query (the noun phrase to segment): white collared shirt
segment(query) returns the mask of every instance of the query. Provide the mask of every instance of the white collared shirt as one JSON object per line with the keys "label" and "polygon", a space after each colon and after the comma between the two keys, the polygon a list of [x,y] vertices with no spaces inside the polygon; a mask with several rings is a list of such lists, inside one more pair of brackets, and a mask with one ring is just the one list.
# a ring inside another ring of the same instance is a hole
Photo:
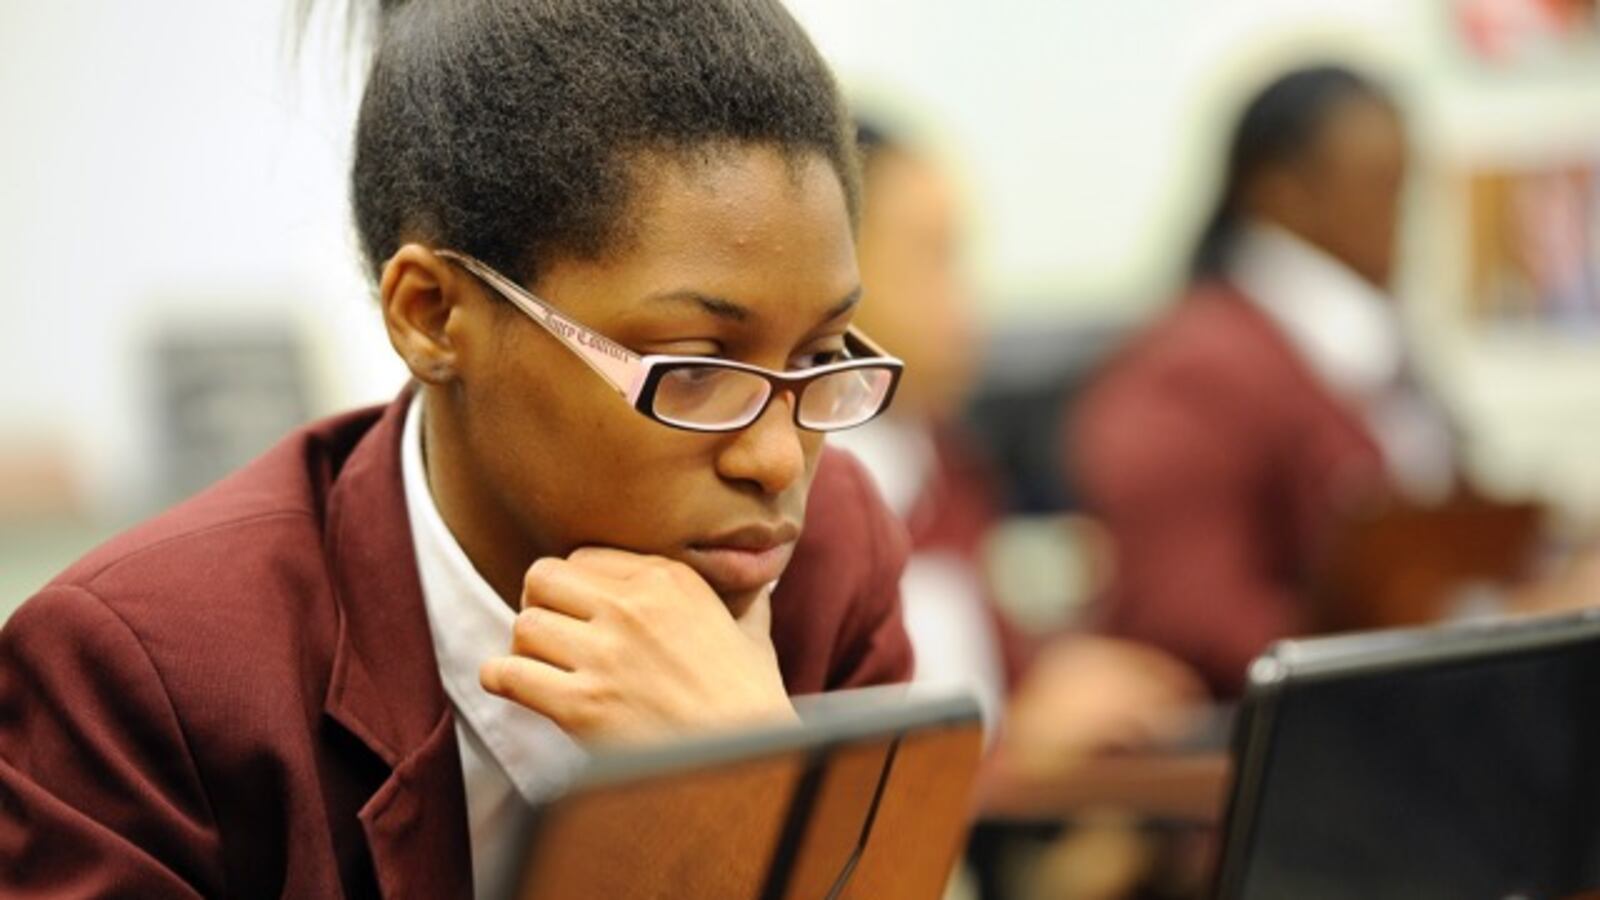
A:
{"label": "white collared shirt", "polygon": [[510,855],[518,851],[515,823],[527,804],[549,797],[570,783],[587,757],[581,747],[544,716],[484,691],[477,676],[482,661],[509,652],[514,614],[472,564],[440,516],[428,485],[422,442],[423,397],[419,391],[408,409],[402,441],[402,476],[422,592],[442,682],[453,710],[464,779],[475,894],[481,900],[505,895]]}
{"label": "white collared shirt", "polygon": [[1331,394],[1364,420],[1379,446],[1391,477],[1401,490],[1419,500],[1436,500],[1447,494],[1454,477],[1453,440],[1448,423],[1439,410],[1406,378],[1407,354],[1401,324],[1392,300],[1344,264],[1281,227],[1257,219],[1243,227],[1228,264],[1228,279],[1269,317]]}

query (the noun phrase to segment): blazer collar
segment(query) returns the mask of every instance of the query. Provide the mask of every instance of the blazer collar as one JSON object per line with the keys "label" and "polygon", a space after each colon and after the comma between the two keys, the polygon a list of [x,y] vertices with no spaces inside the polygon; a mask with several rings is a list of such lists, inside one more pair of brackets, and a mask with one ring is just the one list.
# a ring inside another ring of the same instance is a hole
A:
{"label": "blazer collar", "polygon": [[1292,341],[1261,307],[1230,282],[1211,282],[1200,289],[1199,296],[1221,304],[1243,329],[1254,333],[1257,339],[1255,343],[1261,351],[1277,357],[1281,371],[1300,394],[1326,411],[1346,435],[1374,459],[1381,459],[1381,450],[1374,436],[1356,411],[1321,380],[1297,350]]}
{"label": "blazer collar", "polygon": [[410,386],[382,412],[355,445],[331,485],[326,506],[325,547],[339,614],[338,637],[323,710],[364,744],[390,768],[390,776],[359,813],[385,896],[470,896],[471,869],[465,797],[453,717],[442,688],[422,596],[403,493],[399,448],[404,418],[413,390]]}

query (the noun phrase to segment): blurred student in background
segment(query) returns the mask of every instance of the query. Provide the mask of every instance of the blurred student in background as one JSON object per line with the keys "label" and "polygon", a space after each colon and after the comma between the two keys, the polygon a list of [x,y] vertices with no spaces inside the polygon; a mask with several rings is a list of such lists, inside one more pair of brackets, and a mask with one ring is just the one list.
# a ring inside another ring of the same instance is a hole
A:
{"label": "blurred student in background", "polygon": [[990,602],[980,572],[981,541],[998,512],[993,482],[975,452],[953,424],[975,370],[978,334],[972,317],[973,299],[961,272],[961,228],[956,191],[935,164],[873,124],[861,123],[857,129],[863,168],[863,216],[857,240],[864,295],[862,328],[887,330],[887,340],[915,375],[903,378],[897,392],[898,416],[882,418],[832,442],[851,450],[867,466],[892,510],[906,523],[917,551],[902,579],[907,627],[918,653],[917,680],[924,683],[968,688],[978,696],[990,726],[996,721],[1007,688],[1028,656],[1027,641]]}
{"label": "blurred student in background", "polygon": [[1373,82],[1345,68],[1323,66],[1293,71],[1273,81],[1247,105],[1229,146],[1221,196],[1195,251],[1192,283],[1182,301],[1113,361],[1082,402],[1069,437],[1075,479],[1113,536],[1118,562],[1102,611],[1106,632],[1150,642],[1195,665],[1218,696],[1237,694],[1250,661],[1272,641],[1304,629],[1307,619],[1306,589],[1320,542],[1342,511],[1394,490],[1423,500],[1448,494],[1454,479],[1453,436],[1446,419],[1414,380],[1390,287],[1408,149],[1401,115],[1391,98]]}
{"label": "blurred student in background", "polygon": [[863,197],[858,246],[864,296],[859,323],[907,362],[892,410],[861,428],[830,435],[829,442],[853,451],[875,478],[888,505],[907,523],[913,549],[901,586],[906,626],[916,652],[914,682],[971,689],[980,697],[991,732],[1004,717],[1005,744],[1012,758],[1046,769],[1106,747],[1143,744],[1179,730],[1192,700],[1204,693],[1191,673],[1165,654],[1116,640],[1077,635],[1041,641],[1018,628],[996,604],[984,573],[982,545],[1001,513],[996,484],[981,455],[957,420],[974,378],[981,335],[975,319],[975,300],[963,268],[964,222],[956,186],[930,155],[879,126],[862,122],[857,133],[862,155]]}
{"label": "blurred student in background", "polygon": [[[963,268],[964,218],[957,187],[937,161],[919,146],[872,123],[859,125],[863,200],[857,247],[864,295],[857,322],[907,362],[891,411],[860,428],[830,435],[829,442],[853,451],[877,482],[888,505],[907,525],[913,548],[900,586],[905,622],[915,653],[914,683],[971,690],[979,697],[992,738],[985,779],[988,786],[1041,785],[1072,778],[1085,759],[1109,751],[1150,747],[1183,735],[1200,720],[1195,711],[1206,692],[1198,677],[1164,652],[1122,640],[1076,633],[1046,636],[1026,634],[998,607],[985,574],[984,543],[1002,513],[996,478],[958,420],[975,377],[982,334],[975,318],[976,300]],[[967,860],[982,896],[1011,896],[1023,890],[1065,891],[1065,896],[1099,896],[1082,885],[1131,885],[1145,875],[1152,853],[1141,838],[1118,826],[1074,829],[1049,842],[1057,851],[1078,847],[1092,852],[1068,852],[1071,864],[1017,869],[1014,858],[1032,838],[1000,830],[977,830]]]}

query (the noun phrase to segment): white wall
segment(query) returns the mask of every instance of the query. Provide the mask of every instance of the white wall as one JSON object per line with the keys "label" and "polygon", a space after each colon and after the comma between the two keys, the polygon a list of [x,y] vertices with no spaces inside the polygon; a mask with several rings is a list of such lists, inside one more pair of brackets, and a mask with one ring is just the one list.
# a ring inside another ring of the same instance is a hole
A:
{"label": "white wall", "polygon": [[1178,273],[1181,253],[1211,188],[1209,177],[1235,93],[1264,78],[1305,49],[1385,62],[1412,54],[1425,33],[1416,22],[1426,3],[1385,0],[1226,0],[1220,3],[1185,0],[1000,0],[792,0],[792,4],[853,93],[875,102],[898,100],[934,127],[967,173],[983,226],[975,264],[997,317],[1057,316],[1062,301],[1073,305],[1068,314],[1118,313],[1128,304],[1157,304]]}
{"label": "white wall", "polygon": [[64,442],[100,507],[137,505],[147,487],[153,437],[146,426],[140,349],[153,321],[165,316],[242,318],[288,310],[310,335],[333,320],[337,335],[320,341],[322,395],[332,404],[385,395],[400,384],[367,301],[345,215],[344,186],[352,91],[342,87],[339,68],[321,47],[309,47],[305,77],[295,71],[282,43],[285,0],[154,0],[138,3],[55,0],[48,4],[0,3],[0,246],[5,328],[0,334],[0,433],[8,443]]}

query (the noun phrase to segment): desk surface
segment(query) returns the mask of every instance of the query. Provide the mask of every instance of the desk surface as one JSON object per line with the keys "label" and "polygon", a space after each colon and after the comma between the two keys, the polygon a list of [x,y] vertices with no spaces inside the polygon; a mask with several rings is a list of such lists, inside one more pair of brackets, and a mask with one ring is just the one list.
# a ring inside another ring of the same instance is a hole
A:
{"label": "desk surface", "polygon": [[1138,819],[1159,820],[1203,826],[1219,825],[1225,815],[1232,778],[1230,748],[1237,711],[1231,703],[1208,707],[1195,716],[1189,729],[1166,744],[1136,750],[1110,751],[1063,760],[1042,762],[1008,755],[1003,743],[985,762],[976,792],[980,819],[1017,821],[1070,820],[1102,812],[1121,813]]}
{"label": "desk surface", "polygon": [[1231,782],[1231,762],[1223,750],[1187,753],[1120,754],[1085,758],[1048,773],[1026,773],[996,757],[984,772],[979,785],[979,815],[986,819],[1014,820],[1067,819],[1109,809],[1146,818],[1174,820],[1206,825],[1221,824]]}

